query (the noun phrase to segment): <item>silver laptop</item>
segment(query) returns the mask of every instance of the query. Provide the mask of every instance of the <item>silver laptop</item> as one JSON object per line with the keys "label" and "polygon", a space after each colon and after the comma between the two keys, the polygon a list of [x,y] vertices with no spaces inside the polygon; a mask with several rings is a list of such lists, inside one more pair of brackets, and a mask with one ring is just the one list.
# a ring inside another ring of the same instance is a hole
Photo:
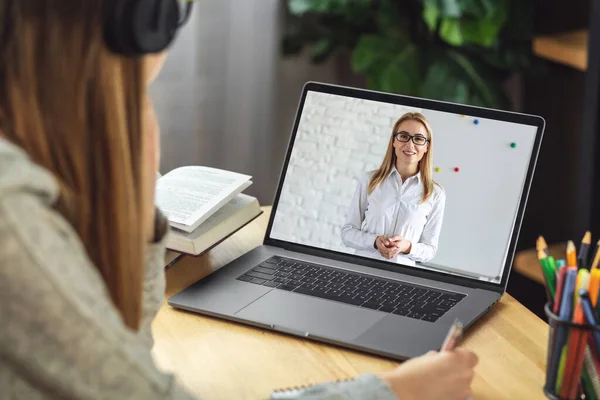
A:
{"label": "silver laptop", "polygon": [[457,318],[467,328],[499,301],[506,288],[545,123],[540,117],[311,82],[304,87],[263,244],[169,299],[168,303],[173,307],[401,360],[439,349],[450,326]]}

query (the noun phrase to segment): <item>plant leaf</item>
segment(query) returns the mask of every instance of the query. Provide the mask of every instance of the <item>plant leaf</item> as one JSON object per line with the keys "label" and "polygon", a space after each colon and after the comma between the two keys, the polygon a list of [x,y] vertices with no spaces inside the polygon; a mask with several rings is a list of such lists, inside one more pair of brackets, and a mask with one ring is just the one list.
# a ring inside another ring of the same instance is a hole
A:
{"label": "plant leaf", "polygon": [[288,0],[288,7],[290,12],[294,15],[301,15],[311,11],[315,11],[314,9],[314,5],[312,0]]}
{"label": "plant leaf", "polygon": [[506,22],[507,16],[507,12],[506,1],[499,1],[497,6],[488,18],[463,20],[461,22],[461,31],[465,41],[485,47],[489,47],[495,42],[500,31]]}
{"label": "plant leaf", "polygon": [[390,58],[391,49],[390,48],[391,42],[384,37],[373,35],[364,35],[359,40],[354,50],[352,57],[352,67],[355,72],[363,73],[373,68],[373,65],[385,63],[385,60]]}
{"label": "plant leaf", "polygon": [[320,63],[326,60],[331,53],[333,49],[333,44],[329,38],[322,38],[315,43],[311,48],[310,53],[311,60],[315,63]]}
{"label": "plant leaf", "polygon": [[428,27],[430,31],[434,31],[437,27],[438,21],[440,17],[440,11],[438,7],[435,3],[435,0],[426,0],[424,4],[423,12],[422,13],[422,17]]}
{"label": "plant leaf", "polygon": [[456,19],[452,18],[444,18],[441,23],[439,35],[446,42],[454,46],[461,46],[464,42],[464,40],[461,29],[460,21]]}
{"label": "plant leaf", "polygon": [[496,82],[498,80],[486,79],[480,71],[484,68],[478,68],[467,56],[451,49],[447,51],[448,57],[457,65],[469,84],[469,86],[473,88],[474,93],[481,97],[484,106],[509,109],[508,101]]}
{"label": "plant leaf", "polygon": [[381,74],[380,85],[378,89],[383,91],[409,95],[417,94],[415,93],[421,79],[418,66],[418,56],[415,45],[409,45],[404,50],[394,57]]}
{"label": "plant leaf", "polygon": [[458,0],[438,0],[440,4],[441,11],[443,16],[448,17],[452,17],[457,18],[462,15],[462,10]]}

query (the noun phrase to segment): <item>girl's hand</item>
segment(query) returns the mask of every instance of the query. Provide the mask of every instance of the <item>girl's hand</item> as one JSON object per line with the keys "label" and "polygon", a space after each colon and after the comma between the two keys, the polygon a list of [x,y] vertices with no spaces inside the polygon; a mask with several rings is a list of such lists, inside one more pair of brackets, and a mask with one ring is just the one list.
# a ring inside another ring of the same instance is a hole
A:
{"label": "girl's hand", "polygon": [[390,387],[394,394],[401,400],[467,400],[471,395],[470,386],[475,374],[474,369],[478,362],[477,356],[473,352],[458,348],[453,351],[431,352],[426,355],[406,361],[396,369],[379,375]]}

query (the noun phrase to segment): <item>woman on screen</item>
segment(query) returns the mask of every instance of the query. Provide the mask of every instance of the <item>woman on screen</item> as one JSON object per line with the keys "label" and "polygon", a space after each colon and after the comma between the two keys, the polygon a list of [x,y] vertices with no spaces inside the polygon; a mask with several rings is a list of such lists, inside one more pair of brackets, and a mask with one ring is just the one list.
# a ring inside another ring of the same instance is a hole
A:
{"label": "woman on screen", "polygon": [[433,137],[430,125],[425,116],[419,113],[406,113],[394,124],[386,153],[381,166],[375,171],[365,174],[358,183],[348,211],[346,223],[341,229],[341,239],[346,246],[356,249],[356,254],[410,265],[420,262],[431,260],[437,252],[439,235],[441,230],[446,198],[444,189],[432,180],[432,159]]}

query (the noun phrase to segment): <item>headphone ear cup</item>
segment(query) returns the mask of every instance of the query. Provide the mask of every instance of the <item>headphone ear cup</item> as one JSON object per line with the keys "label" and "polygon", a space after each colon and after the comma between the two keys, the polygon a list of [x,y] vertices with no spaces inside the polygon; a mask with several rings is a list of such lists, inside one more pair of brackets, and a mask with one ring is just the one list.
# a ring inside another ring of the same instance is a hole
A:
{"label": "headphone ear cup", "polygon": [[159,52],[167,48],[176,36],[180,15],[179,6],[177,0],[137,0],[132,8],[132,20],[131,31],[133,44],[141,53],[154,53]]}
{"label": "headphone ear cup", "polygon": [[121,0],[116,2],[112,16],[108,21],[106,31],[107,43],[112,50],[118,53],[130,56],[135,56],[159,52],[167,48],[176,36],[180,15],[179,6],[177,0]]}
{"label": "headphone ear cup", "polygon": [[107,45],[113,52],[124,55],[134,55],[138,52],[135,50],[135,46],[132,40],[132,35],[130,30],[132,18],[132,8],[138,0],[119,0],[114,3],[107,15],[104,31],[105,41]]}

